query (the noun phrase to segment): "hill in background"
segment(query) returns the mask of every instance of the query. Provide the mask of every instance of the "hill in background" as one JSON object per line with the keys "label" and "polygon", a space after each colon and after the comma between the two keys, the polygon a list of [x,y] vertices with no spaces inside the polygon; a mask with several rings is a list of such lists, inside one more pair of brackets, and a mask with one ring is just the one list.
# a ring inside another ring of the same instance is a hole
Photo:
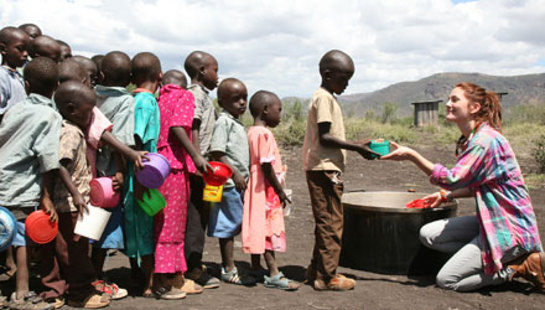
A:
{"label": "hill in background", "polygon": [[[352,94],[339,97],[339,101],[343,104],[344,115],[363,116],[367,110],[381,111],[383,103],[391,103],[397,106],[398,116],[409,116],[413,111],[412,102],[434,99],[446,100],[453,87],[458,83],[464,81],[472,82],[497,92],[507,92],[508,94],[501,99],[504,107],[521,104],[545,104],[545,73],[514,76],[494,76],[477,73],[438,73],[416,81],[398,83],[370,93]],[[298,100],[302,102],[305,110],[307,108],[308,98],[300,98],[290,97],[283,100],[287,103],[292,103]]]}

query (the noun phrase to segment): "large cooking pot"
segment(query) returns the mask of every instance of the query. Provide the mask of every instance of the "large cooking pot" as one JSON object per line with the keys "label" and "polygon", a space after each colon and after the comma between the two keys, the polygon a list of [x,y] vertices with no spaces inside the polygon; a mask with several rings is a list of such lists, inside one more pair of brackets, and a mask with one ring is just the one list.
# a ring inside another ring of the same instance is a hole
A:
{"label": "large cooking pot", "polygon": [[446,255],[430,249],[423,246],[419,240],[419,230],[425,224],[437,220],[456,216],[457,202],[452,202],[433,209],[413,209],[404,207],[407,203],[415,199],[424,197],[427,193],[416,193],[382,191],[378,192],[353,192],[344,194],[342,200],[344,208],[344,227],[340,265],[356,269],[388,274],[422,275],[436,273],[448,258]]}

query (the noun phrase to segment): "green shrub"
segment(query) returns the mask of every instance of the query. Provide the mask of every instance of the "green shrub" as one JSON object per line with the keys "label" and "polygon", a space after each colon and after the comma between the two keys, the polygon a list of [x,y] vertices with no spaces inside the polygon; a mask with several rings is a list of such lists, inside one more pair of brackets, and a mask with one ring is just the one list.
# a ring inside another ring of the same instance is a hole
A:
{"label": "green shrub", "polygon": [[541,135],[539,139],[535,142],[535,147],[532,153],[539,167],[541,173],[545,173],[545,135]]}

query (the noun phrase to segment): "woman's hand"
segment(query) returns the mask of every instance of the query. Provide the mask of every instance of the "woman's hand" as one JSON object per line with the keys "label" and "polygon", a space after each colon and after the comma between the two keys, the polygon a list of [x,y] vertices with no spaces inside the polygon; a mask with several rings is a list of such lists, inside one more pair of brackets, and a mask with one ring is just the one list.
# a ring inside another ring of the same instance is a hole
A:
{"label": "woman's hand", "polygon": [[443,201],[440,192],[436,192],[422,198],[425,202],[425,205],[427,205],[429,209],[430,208],[435,208],[441,205]]}
{"label": "woman's hand", "polygon": [[402,146],[392,141],[390,141],[390,146],[394,146],[395,150],[386,155],[381,156],[379,159],[382,160],[391,160],[398,161],[409,160],[413,160],[415,157],[416,152],[412,149],[404,146]]}

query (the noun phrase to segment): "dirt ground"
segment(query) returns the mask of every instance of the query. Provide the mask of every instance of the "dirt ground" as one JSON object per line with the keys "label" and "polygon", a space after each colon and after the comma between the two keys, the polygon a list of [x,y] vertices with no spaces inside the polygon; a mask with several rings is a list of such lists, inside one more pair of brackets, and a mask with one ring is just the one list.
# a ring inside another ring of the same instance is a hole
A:
{"label": "dirt ground", "polygon": [[[520,281],[471,293],[457,293],[436,288],[433,275],[416,277],[380,274],[340,267],[339,271],[357,280],[356,289],[346,292],[317,292],[307,285],[303,285],[297,292],[288,292],[265,288],[261,283],[254,287],[242,287],[224,284],[218,289],[206,290],[203,294],[190,296],[180,301],[159,301],[134,297],[112,302],[111,309],[277,309],[493,309],[545,309],[545,295],[532,291],[530,284]],[[295,210],[290,217],[286,218],[288,251],[277,255],[281,270],[290,278],[300,281],[304,280],[304,271],[309,262],[314,241],[313,232],[314,226],[309,197],[304,175],[301,170],[301,149],[295,148],[283,152],[283,160],[288,166],[288,187],[292,189]],[[349,154],[345,177],[345,191],[364,190],[368,191],[379,190],[404,191],[412,189],[422,193],[435,191],[424,175],[410,163],[385,162],[378,161],[368,162],[353,154]],[[109,258],[106,264],[107,276],[121,286],[130,288],[130,275],[127,258],[120,253]],[[425,156],[433,161],[449,164],[455,163],[452,147],[430,146],[417,148]],[[541,230],[541,237],[545,241],[545,195],[543,186],[539,189],[530,191]],[[217,272],[220,260],[218,241],[208,238],[203,259],[211,270]],[[238,239],[235,257],[240,270],[248,267],[249,256],[243,254]],[[458,215],[474,214],[474,206],[471,200],[462,200],[458,209]],[[525,173],[533,168],[532,163],[521,160],[521,167]]]}

